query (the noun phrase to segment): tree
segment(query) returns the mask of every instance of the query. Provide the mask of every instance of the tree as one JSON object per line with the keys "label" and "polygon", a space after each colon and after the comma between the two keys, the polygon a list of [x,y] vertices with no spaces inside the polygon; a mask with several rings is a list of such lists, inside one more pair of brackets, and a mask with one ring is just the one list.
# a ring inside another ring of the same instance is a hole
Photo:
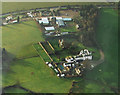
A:
{"label": "tree", "polygon": [[71,9],[71,6],[69,5],[68,4],[67,9]]}
{"label": "tree", "polygon": [[19,23],[20,19],[19,15],[17,18],[17,22]]}

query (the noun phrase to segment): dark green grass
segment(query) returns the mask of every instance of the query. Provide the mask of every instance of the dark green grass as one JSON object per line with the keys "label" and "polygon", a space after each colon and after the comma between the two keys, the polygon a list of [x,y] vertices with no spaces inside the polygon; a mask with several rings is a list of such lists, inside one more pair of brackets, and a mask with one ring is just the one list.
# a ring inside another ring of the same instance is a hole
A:
{"label": "dark green grass", "polygon": [[104,52],[105,56],[105,61],[101,66],[100,68],[103,70],[101,74],[100,74],[101,76],[109,85],[117,87],[118,83],[118,17],[117,10],[111,9],[103,9],[102,8],[100,17],[99,21],[97,31],[98,29],[97,34],[97,39],[101,46]]}
{"label": "dark green grass", "polygon": [[53,38],[49,40],[49,41],[55,50],[56,51],[62,50],[59,46],[59,38]]}
{"label": "dark green grass", "polygon": [[97,48],[92,48],[84,46],[84,45],[79,42],[78,41],[77,39],[72,37],[71,36],[70,40],[68,35],[67,37],[63,37],[64,41],[68,43],[72,43],[69,45],[73,44],[74,47],[75,45],[74,50],[75,48],[74,52],[72,48],[70,50],[69,48],[67,49],[61,50],[63,49],[59,47],[59,43],[58,40],[62,38],[53,38],[50,40],[49,40],[53,47],[54,47],[55,51],[57,51],[57,52],[56,56],[52,55],[51,55],[54,60],[59,61],[62,59],[63,59],[68,56],[71,56],[79,54],[80,50],[84,49],[88,49],[90,51],[94,53],[92,53],[93,57],[93,60],[99,60],[100,57],[99,50],[95,49]]}
{"label": "dark green grass", "polygon": [[[96,34],[96,38],[103,51],[105,56],[105,60],[104,63],[101,64],[91,71],[87,72],[85,76],[83,77],[85,78],[82,82],[81,84],[79,81],[77,89],[76,86],[73,91],[75,92],[82,93],[98,93],[96,92],[103,93],[114,93],[118,86],[118,17],[117,10],[111,9],[101,9],[100,11],[100,15],[98,19],[97,29]],[[83,85],[83,87],[80,86]],[[100,70],[102,71],[99,71]]]}
{"label": "dark green grass", "polygon": [[54,52],[47,42],[43,42],[42,44],[44,48],[45,48],[48,53],[53,53]]}
{"label": "dark green grass", "polygon": [[32,46],[34,46],[36,50],[39,54],[44,60],[46,62],[51,62],[50,58],[48,56],[41,46],[39,44],[35,44]]}

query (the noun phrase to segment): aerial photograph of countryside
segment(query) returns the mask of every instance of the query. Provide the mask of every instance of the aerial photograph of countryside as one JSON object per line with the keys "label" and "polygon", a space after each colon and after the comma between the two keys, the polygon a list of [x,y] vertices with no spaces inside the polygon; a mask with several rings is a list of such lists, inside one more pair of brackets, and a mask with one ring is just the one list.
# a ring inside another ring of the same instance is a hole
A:
{"label": "aerial photograph of countryside", "polygon": [[[2,14],[0,14],[0,18],[3,20],[0,26],[2,35],[2,46],[0,46],[0,51],[2,52],[2,56],[0,56],[2,59],[2,84],[0,84],[2,87],[2,93],[6,95],[10,93],[24,93],[23,95],[32,95],[38,93],[52,93],[49,95],[53,95],[59,93],[67,95],[73,95],[77,93],[81,95],[81,93],[112,93],[112,95],[118,95],[120,90],[118,86],[119,85],[118,80],[118,19],[120,16],[119,8],[120,3],[118,2],[63,2],[36,2],[2,2]],[[11,94],[9,95],[15,95]]]}

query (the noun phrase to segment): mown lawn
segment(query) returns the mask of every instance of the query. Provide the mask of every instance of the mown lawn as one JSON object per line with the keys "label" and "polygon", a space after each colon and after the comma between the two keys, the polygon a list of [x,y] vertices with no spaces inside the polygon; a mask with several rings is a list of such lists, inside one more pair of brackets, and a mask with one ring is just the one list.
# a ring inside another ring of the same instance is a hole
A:
{"label": "mown lawn", "polygon": [[18,58],[22,58],[27,57],[36,56],[37,54],[33,48],[32,45],[34,43],[36,43],[40,41],[44,41],[44,38],[42,37],[42,33],[37,26],[35,21],[29,21],[25,22],[22,22],[18,24],[3,26],[2,29],[2,47],[4,48],[10,53]]}
{"label": "mown lawn", "polygon": [[[116,89],[117,92],[118,84],[118,17],[117,10],[111,9],[107,9],[107,8],[105,9],[101,9],[100,11],[100,15],[98,19],[97,29],[96,34],[96,38],[98,42],[103,50],[105,56],[105,60],[104,63],[101,64],[90,72],[86,73],[87,74],[83,77],[85,78],[82,83],[78,83],[77,85],[78,86],[73,88],[73,91],[79,93],[97,93],[97,92],[102,93],[114,93]],[[83,87],[80,86],[83,85]]]}
{"label": "mown lawn", "polygon": [[51,68],[48,67],[43,61],[40,57],[33,57],[35,58],[31,58],[22,60],[18,60],[12,63],[13,65],[11,67],[11,72],[7,75],[9,76],[4,76],[3,79],[3,87],[7,86],[8,84],[11,85],[11,82],[13,81],[17,82],[12,84],[14,84],[18,83],[21,86],[34,92],[43,93],[65,93],[69,92],[69,90],[71,87],[72,81],[67,79],[62,79],[58,78]]}

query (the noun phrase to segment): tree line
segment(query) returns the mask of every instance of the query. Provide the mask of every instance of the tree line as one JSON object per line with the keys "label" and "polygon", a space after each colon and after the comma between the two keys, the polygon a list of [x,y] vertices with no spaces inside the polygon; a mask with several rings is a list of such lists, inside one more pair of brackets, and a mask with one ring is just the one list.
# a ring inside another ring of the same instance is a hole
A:
{"label": "tree line", "polygon": [[80,31],[78,34],[79,34],[78,37],[78,38],[80,41],[81,42],[85,45],[88,46],[96,46],[95,37],[94,38],[95,33],[96,23],[97,16],[99,12],[99,10],[96,6],[92,5],[82,5],[80,9],[79,10],[79,16],[75,17],[77,16],[74,17],[74,22],[79,25]]}

